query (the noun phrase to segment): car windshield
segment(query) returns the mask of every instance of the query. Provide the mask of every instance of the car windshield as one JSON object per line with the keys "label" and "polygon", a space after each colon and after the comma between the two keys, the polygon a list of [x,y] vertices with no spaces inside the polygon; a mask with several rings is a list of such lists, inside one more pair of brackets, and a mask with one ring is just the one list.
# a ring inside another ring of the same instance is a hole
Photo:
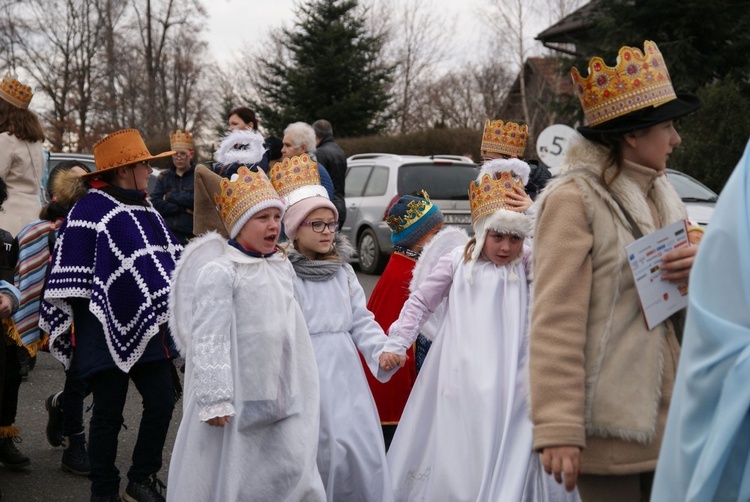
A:
{"label": "car windshield", "polygon": [[477,177],[477,166],[456,164],[414,164],[402,166],[398,172],[397,189],[399,194],[409,194],[424,189],[429,195],[431,199],[440,200],[468,200],[468,194],[469,184]]}
{"label": "car windshield", "polygon": [[716,202],[718,197],[716,193],[692,178],[678,172],[667,172],[667,178],[675,188],[684,202]]}

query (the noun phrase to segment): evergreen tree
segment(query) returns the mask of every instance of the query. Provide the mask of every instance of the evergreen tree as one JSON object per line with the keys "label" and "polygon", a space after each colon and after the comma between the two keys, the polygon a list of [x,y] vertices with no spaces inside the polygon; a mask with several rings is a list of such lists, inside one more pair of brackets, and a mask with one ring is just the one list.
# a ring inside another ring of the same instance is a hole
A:
{"label": "evergreen tree", "polygon": [[261,58],[258,85],[259,101],[252,104],[268,130],[279,136],[288,123],[299,121],[310,123],[324,117],[333,124],[337,136],[358,136],[375,133],[383,129],[387,121],[386,112],[391,100],[388,91],[393,69],[382,64],[380,56],[383,41],[366,32],[364,12],[356,0],[311,0],[297,7],[297,22],[293,28],[283,30],[279,37],[280,42],[287,52],[288,57],[279,59]]}

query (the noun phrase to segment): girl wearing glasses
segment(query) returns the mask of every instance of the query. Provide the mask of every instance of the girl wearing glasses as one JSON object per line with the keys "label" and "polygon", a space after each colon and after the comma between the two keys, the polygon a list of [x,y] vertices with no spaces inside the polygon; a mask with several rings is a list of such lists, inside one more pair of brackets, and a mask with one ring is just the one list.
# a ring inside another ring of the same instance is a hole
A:
{"label": "girl wearing glasses", "polygon": [[287,253],[296,273],[295,292],[309,330],[317,362],[320,382],[320,429],[317,462],[326,491],[327,500],[391,501],[392,497],[378,414],[357,353],[362,354],[372,374],[380,381],[387,381],[404,359],[394,355],[390,360],[390,370],[379,369],[378,359],[387,338],[366,307],[365,295],[351,267],[346,261],[353,250],[346,240],[337,235],[338,212],[320,184],[316,163],[306,155],[287,159],[271,168],[270,177],[280,195],[288,205],[283,221],[290,244]]}

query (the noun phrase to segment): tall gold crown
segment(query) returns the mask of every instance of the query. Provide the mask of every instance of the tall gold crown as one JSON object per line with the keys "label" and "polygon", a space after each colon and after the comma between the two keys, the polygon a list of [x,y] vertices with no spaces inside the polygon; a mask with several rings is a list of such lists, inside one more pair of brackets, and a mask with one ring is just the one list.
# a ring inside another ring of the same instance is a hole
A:
{"label": "tall gold crown", "polygon": [[171,150],[193,150],[193,136],[189,130],[185,130],[184,132],[180,130],[170,132],[170,146]]}
{"label": "tall gold crown", "polygon": [[260,168],[256,173],[245,166],[240,166],[236,178],[231,181],[223,177],[220,183],[221,194],[214,194],[214,198],[226,227],[230,232],[239,219],[249,210],[267,201],[279,201],[279,196],[265,173]]}
{"label": "tall gold crown", "polygon": [[482,217],[493,213],[501,209],[511,209],[505,202],[509,199],[508,194],[514,192],[516,187],[523,189],[524,187],[521,177],[510,171],[499,172],[494,175],[487,173],[482,176],[478,181],[473,181],[469,187],[469,197],[471,209],[472,221],[472,225]]}
{"label": "tall gold crown", "polygon": [[489,121],[491,120],[486,118],[481,146],[481,150],[510,156],[523,157],[524,152],[528,136],[528,126],[510,122],[505,123],[501,120]]}
{"label": "tall gold crown", "polygon": [[317,163],[307,154],[284,159],[273,166],[268,173],[274,188],[285,202],[289,206],[302,199],[313,196],[320,196],[329,197],[324,187],[322,187]]}
{"label": "tall gold crown", "polygon": [[28,86],[21,83],[15,78],[6,73],[0,85],[0,97],[14,106],[23,109],[27,109],[30,102],[33,96],[32,89]]}
{"label": "tall gold crown", "polygon": [[676,97],[664,59],[656,44],[652,41],[645,41],[643,53],[639,48],[624,46],[619,49],[616,67],[608,67],[600,57],[594,57],[589,61],[588,78],[583,78],[576,68],[572,68],[571,74],[576,91],[583,108],[587,126],[594,126],[637,110],[652,106],[658,106],[675,99]]}

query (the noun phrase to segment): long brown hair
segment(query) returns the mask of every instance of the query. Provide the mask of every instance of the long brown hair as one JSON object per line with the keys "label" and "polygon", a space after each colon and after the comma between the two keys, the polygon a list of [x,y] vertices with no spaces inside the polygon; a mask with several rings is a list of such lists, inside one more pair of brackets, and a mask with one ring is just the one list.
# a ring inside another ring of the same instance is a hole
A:
{"label": "long brown hair", "polygon": [[[623,168],[623,157],[622,144],[625,134],[621,133],[600,133],[596,138],[592,138],[592,140],[606,147],[608,151],[606,162],[600,173],[600,179],[603,185],[609,188],[612,183],[617,179],[621,173]],[[611,166],[615,166],[615,172],[611,179],[606,179],[605,172]]]}
{"label": "long brown hair", "polygon": [[43,141],[45,137],[43,129],[37,115],[26,109],[16,107],[4,100],[0,98],[0,133],[6,132],[24,141],[32,142]]}
{"label": "long brown hair", "polygon": [[464,255],[464,263],[468,263],[471,259],[471,257],[476,246],[477,241],[476,236],[472,236],[467,243],[465,247],[463,255]]}

